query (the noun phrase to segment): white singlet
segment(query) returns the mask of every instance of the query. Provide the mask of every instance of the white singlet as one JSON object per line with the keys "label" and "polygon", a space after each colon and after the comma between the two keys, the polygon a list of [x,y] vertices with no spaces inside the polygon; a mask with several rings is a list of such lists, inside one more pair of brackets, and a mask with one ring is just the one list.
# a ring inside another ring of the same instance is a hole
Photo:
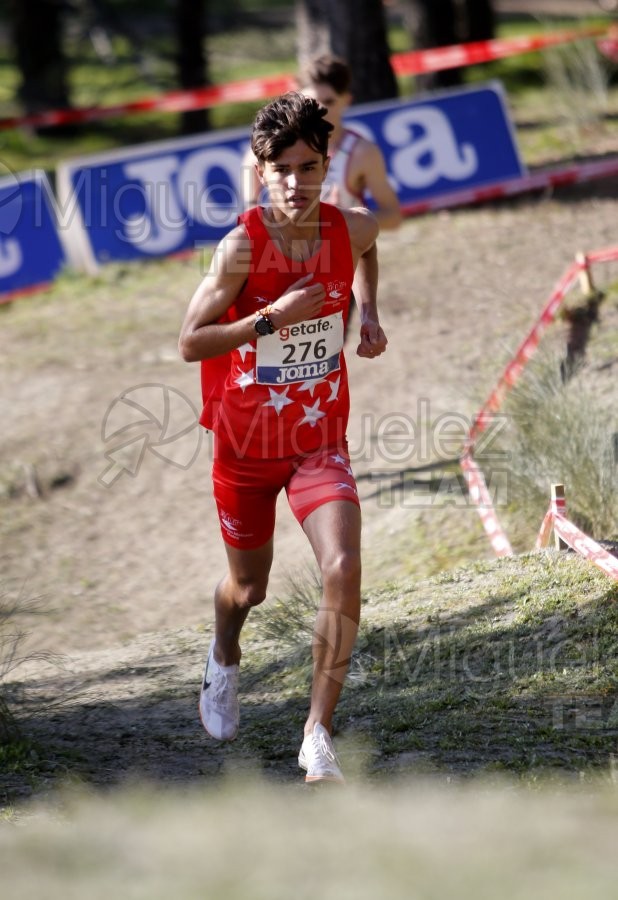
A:
{"label": "white singlet", "polygon": [[348,186],[347,179],[350,159],[355,146],[360,139],[360,135],[352,130],[346,129],[335,153],[331,156],[329,168],[322,190],[321,199],[325,202],[331,202],[329,196],[334,186],[338,188],[337,207],[348,208],[364,205],[362,196],[353,193]]}

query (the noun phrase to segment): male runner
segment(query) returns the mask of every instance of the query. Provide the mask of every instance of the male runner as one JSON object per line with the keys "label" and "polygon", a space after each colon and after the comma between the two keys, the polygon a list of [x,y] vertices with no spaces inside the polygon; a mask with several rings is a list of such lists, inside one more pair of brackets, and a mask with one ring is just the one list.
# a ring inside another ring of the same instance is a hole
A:
{"label": "male runner", "polygon": [[[399,228],[402,218],[398,198],[388,179],[384,158],[378,145],[345,126],[342,118],[353,100],[350,91],[351,73],[347,64],[336,56],[324,55],[314,60],[301,77],[301,92],[316,99],[327,111],[326,120],[333,125],[329,141],[330,164],[322,193],[322,199],[337,206],[348,208],[366,205],[370,196],[373,201],[372,207],[381,230]],[[255,159],[249,151],[244,158],[241,186],[246,207],[254,205],[259,200],[261,185],[254,168]]]}
{"label": "male runner", "polygon": [[320,201],[320,191],[328,169],[328,140],[331,127],[314,99],[290,92],[264,107],[256,117],[251,140],[259,177],[268,194],[268,206],[249,209],[215,251],[209,271],[190,303],[178,344],[185,361],[202,361],[203,411],[201,423],[215,432],[213,486],[229,568],[215,591],[215,635],[208,654],[200,698],[200,713],[205,730],[219,740],[233,740],[239,727],[238,680],[241,630],[251,608],[264,601],[272,561],[276,497],[284,487],[292,510],[309,539],[321,573],[323,595],[317,615],[313,647],[314,667],[310,706],[298,760],[309,781],[344,781],[331,742],[332,720],[353,649],[360,613],[360,508],[346,444],[349,397],[342,341],[353,281],[361,322],[358,355],[371,360],[385,351],[387,342],[377,314],[377,219],[366,209],[341,210]]}

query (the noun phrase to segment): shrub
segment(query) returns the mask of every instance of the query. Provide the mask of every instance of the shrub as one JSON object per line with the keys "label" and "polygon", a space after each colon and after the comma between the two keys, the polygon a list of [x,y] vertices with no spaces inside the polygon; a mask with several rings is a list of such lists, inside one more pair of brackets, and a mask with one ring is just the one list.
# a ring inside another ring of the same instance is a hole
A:
{"label": "shrub", "polygon": [[43,652],[23,652],[23,645],[28,632],[18,624],[24,617],[42,613],[39,600],[26,598],[22,595],[13,600],[0,591],[0,740],[5,741],[16,740],[20,734],[13,710],[17,694],[17,687],[13,678],[16,670],[27,661],[38,659],[50,660],[50,655]]}
{"label": "shrub", "polygon": [[[566,492],[568,518],[596,539],[613,538],[618,530],[618,466],[615,458],[618,417],[593,388],[583,368],[576,370],[568,381],[563,381],[559,359],[546,353],[529,365],[520,381],[508,396],[504,406],[508,424],[503,433],[501,450],[507,453],[509,473],[508,496],[509,508],[519,522],[537,530],[549,503],[551,483],[564,483]],[[483,465],[483,456],[477,459]]]}

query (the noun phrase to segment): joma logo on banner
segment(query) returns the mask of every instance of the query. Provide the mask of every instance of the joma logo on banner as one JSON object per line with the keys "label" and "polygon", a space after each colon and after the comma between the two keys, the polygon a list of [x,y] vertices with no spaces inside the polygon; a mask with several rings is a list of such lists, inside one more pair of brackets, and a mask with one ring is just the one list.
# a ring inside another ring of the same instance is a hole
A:
{"label": "joma logo on banner", "polygon": [[[57,174],[59,210],[62,226],[78,249],[71,259],[89,269],[104,261],[166,255],[218,240],[235,222],[242,205],[239,193],[242,160],[248,137],[247,128],[139,147],[74,161],[60,166]],[[423,199],[458,189],[500,182],[523,174],[500,88],[492,85],[405,102],[394,101],[353,108],[348,125],[377,142],[383,151],[390,177],[402,203]]]}
{"label": "joma logo on banner", "polygon": [[8,299],[14,294],[44,286],[54,280],[66,262],[65,254],[55,215],[53,196],[45,172],[37,171],[15,175],[0,162],[0,301]]}

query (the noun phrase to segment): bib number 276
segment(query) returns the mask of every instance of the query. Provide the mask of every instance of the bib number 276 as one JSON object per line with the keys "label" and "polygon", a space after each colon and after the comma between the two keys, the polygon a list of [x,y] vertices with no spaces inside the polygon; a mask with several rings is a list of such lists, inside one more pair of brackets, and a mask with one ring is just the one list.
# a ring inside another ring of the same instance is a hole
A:
{"label": "bib number 276", "polygon": [[326,342],[324,338],[319,338],[316,342],[306,341],[299,341],[298,345],[294,344],[284,344],[283,348],[286,352],[283,358],[283,365],[292,365],[301,362],[306,363],[307,359],[314,360],[321,360],[325,358],[327,353]]}
{"label": "bib number 276", "polygon": [[343,321],[342,312],[334,314],[288,327],[272,334],[257,339],[256,379],[259,384],[286,384],[324,378],[330,373],[340,368],[340,355],[343,345]]}

